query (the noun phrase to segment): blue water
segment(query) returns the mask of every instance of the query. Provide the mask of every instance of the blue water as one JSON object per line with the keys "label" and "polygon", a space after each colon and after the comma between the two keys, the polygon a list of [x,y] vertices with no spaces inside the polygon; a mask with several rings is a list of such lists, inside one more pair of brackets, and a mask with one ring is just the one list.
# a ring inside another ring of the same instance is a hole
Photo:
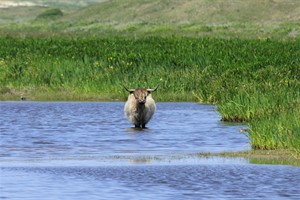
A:
{"label": "blue water", "polygon": [[215,106],[190,103],[157,103],[157,111],[146,129],[135,129],[125,118],[123,112],[124,103],[120,102],[0,102],[0,170],[0,199],[175,199],[300,199],[300,167],[273,165],[261,165],[251,164],[246,158],[234,159],[202,156],[203,152],[243,151],[249,149],[249,142],[247,136],[239,132],[239,128],[246,128],[241,124],[230,124],[221,122]]}

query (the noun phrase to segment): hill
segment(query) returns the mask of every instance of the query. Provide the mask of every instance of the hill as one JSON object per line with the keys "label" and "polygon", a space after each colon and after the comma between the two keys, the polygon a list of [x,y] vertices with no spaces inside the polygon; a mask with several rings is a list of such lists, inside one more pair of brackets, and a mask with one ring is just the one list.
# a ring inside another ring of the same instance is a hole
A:
{"label": "hill", "polygon": [[300,20],[300,2],[293,0],[229,0],[225,1],[221,0],[167,0],[163,1],[159,0],[142,0],[138,1],[134,0],[126,0],[118,1],[108,1],[79,10],[77,13],[70,16],[74,19],[97,20],[102,22],[113,21],[121,23],[127,23],[139,21],[146,21],[168,23],[196,23],[200,22],[205,23],[214,23],[218,24],[243,22],[258,23],[283,22],[295,22]]}
{"label": "hill", "polygon": [[[52,1],[37,1],[31,1],[37,5],[29,7],[20,7],[2,8],[0,16],[0,26],[6,30],[15,31],[30,30],[33,32],[51,32],[62,33],[60,32],[93,33],[107,35],[115,34],[122,35],[171,35],[175,34],[182,35],[199,36],[208,35],[220,37],[265,37],[288,38],[300,37],[300,1],[290,0],[229,0],[225,1],[219,0],[141,0],[121,0],[67,1],[58,1],[61,3],[56,3]],[[36,16],[48,9],[54,7],[62,9],[65,14],[61,17],[47,22],[36,20]]]}

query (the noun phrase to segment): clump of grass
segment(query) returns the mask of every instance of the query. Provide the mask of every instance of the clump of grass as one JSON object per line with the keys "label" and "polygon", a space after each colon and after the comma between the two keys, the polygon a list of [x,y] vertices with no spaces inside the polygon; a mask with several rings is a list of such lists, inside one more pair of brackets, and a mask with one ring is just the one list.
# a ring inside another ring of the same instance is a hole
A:
{"label": "clump of grass", "polygon": [[281,149],[292,148],[298,156],[300,152],[299,145],[300,147],[300,111],[299,113],[300,108],[299,103],[295,108],[287,110],[283,112],[267,116],[261,119],[257,120],[257,119],[253,120],[249,123],[250,133],[249,137],[251,141],[252,147],[255,149]]}

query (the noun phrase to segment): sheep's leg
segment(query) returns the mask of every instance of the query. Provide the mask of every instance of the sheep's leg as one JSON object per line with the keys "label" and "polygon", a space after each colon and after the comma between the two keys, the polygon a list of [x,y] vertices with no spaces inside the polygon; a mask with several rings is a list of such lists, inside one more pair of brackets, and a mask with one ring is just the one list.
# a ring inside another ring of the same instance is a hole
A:
{"label": "sheep's leg", "polygon": [[142,128],[146,128],[146,124],[144,122],[142,125]]}
{"label": "sheep's leg", "polygon": [[140,125],[139,124],[135,124],[135,128],[140,128]]}

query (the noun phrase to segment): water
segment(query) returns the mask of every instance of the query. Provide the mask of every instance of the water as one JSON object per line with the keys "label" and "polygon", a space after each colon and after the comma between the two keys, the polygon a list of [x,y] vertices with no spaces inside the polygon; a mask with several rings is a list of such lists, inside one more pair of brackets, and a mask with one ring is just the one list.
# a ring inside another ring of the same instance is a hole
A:
{"label": "water", "polygon": [[146,129],[134,129],[130,123],[124,118],[123,109],[124,103],[113,102],[0,102],[0,130],[1,134],[0,153],[0,199],[175,199],[300,199],[300,168],[291,166],[275,165],[256,165],[243,158],[235,159],[199,156],[198,153],[208,152],[241,151],[249,149],[249,142],[246,135],[239,133],[239,129],[246,127],[241,124],[230,124],[222,123],[215,107],[210,105],[202,105],[191,103],[158,103],[156,114]]}

